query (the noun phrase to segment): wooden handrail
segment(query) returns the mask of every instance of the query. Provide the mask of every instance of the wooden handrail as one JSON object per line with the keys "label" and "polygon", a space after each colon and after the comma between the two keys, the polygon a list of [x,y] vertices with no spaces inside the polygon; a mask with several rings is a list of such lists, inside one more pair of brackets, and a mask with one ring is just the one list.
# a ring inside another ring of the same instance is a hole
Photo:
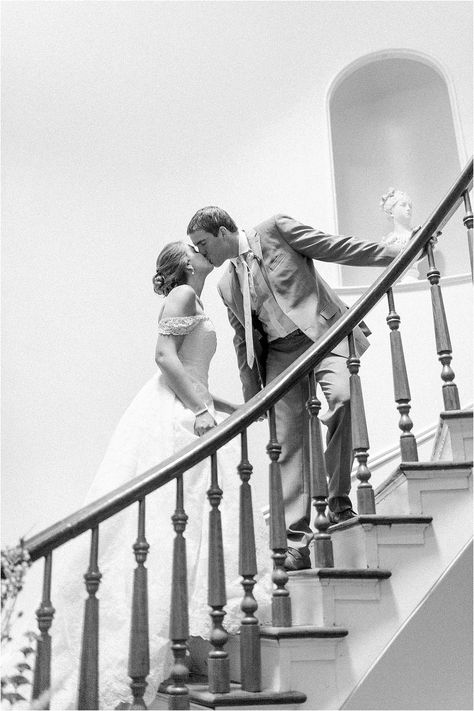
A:
{"label": "wooden handrail", "polygon": [[122,485],[101,498],[25,541],[25,545],[34,561],[85,531],[92,528],[170,481],[210,455],[240,433],[265,413],[301,378],[306,375],[344,338],[350,333],[385,294],[425,246],[431,237],[444,226],[463,201],[463,194],[472,188],[473,172],[473,162],[471,158],[451,188],[422,226],[416,230],[409,244],[359,299],[326,333],[323,337],[298,358],[292,365],[222,423],[195,442],[189,445],[176,454]]}

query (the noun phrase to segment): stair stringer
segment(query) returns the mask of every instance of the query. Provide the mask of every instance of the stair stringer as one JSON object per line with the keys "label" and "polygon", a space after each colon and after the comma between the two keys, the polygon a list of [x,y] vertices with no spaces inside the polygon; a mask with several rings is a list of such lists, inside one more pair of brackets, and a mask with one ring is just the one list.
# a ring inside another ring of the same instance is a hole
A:
{"label": "stair stringer", "polygon": [[[397,533],[392,544],[387,534],[376,541],[378,565],[391,571],[393,575],[387,580],[376,581],[374,593],[361,594],[361,581],[343,581],[343,593],[329,596],[331,609],[317,610],[316,619],[298,619],[299,624],[317,624],[320,619],[348,629],[350,634],[335,645],[333,660],[322,654],[309,665],[294,642],[288,670],[284,675],[278,675],[279,691],[284,691],[285,687],[298,689],[307,695],[307,701],[301,708],[314,709],[338,709],[381,654],[467,543],[472,534],[472,476],[468,476],[468,487],[449,490],[449,481],[440,489],[420,492],[422,514],[433,517],[433,523],[424,528],[424,537],[415,539],[411,535],[405,543]],[[312,589],[306,580],[305,596],[312,594],[319,605],[324,605],[328,596],[321,594],[321,580],[315,580]],[[333,540],[337,540],[338,532],[335,527],[332,532]],[[341,565],[336,558],[335,566]]]}
{"label": "stair stringer", "polygon": [[342,705],[342,709],[392,709],[399,708],[422,709],[472,709],[473,688],[472,679],[472,543],[472,538],[428,593],[380,655]]}

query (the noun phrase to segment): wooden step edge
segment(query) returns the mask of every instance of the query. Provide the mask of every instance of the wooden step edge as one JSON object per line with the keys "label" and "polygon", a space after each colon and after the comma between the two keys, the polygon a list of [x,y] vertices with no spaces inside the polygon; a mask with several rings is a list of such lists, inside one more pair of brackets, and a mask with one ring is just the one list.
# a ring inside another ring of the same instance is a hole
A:
{"label": "wooden step edge", "polygon": [[459,470],[472,468],[473,464],[473,460],[456,460],[452,461],[446,460],[436,460],[434,461],[408,462],[401,462],[398,467],[398,472],[403,473],[404,470],[418,471],[428,469],[435,470]]}
{"label": "wooden step edge", "polygon": [[307,569],[296,571],[287,571],[290,580],[301,578],[308,578],[335,579],[357,579],[361,580],[376,579],[386,579],[391,577],[392,572],[386,569],[354,568],[317,568],[313,569]]}
{"label": "wooden step edge", "polygon": [[444,411],[440,412],[440,420],[459,419],[473,419],[473,410],[451,410],[449,411]]}
{"label": "wooden step edge", "polygon": [[391,571],[386,569],[354,569],[332,568],[319,568],[314,571],[320,578],[355,579],[387,579],[391,577]]}
{"label": "wooden step edge", "polygon": [[431,516],[411,515],[393,515],[366,514],[359,515],[346,521],[336,524],[331,525],[328,530],[331,533],[364,524],[379,525],[427,524],[431,523],[433,519]]}
{"label": "wooden step edge", "polygon": [[306,625],[297,625],[299,626],[285,627],[262,626],[260,632],[260,637],[268,639],[278,639],[317,638],[321,639],[332,638],[341,638],[348,635],[348,631],[346,628],[333,626],[322,627]]}
{"label": "wooden step edge", "polygon": [[281,705],[298,704],[306,703],[307,697],[304,693],[296,691],[277,692],[270,690],[265,690],[258,692],[253,692],[243,691],[240,684],[230,683],[230,693],[210,693],[206,685],[200,685],[189,684],[189,689],[190,702],[209,708],[216,708],[232,706],[238,708],[244,708],[248,706]]}

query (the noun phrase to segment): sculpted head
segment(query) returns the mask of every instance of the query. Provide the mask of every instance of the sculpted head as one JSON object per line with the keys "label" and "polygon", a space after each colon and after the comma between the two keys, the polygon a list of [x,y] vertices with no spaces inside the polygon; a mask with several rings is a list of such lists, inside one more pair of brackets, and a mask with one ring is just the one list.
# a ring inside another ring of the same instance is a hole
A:
{"label": "sculpted head", "polygon": [[187,233],[193,243],[199,251],[212,265],[217,267],[221,265],[228,259],[238,255],[238,228],[234,221],[226,211],[216,206],[209,206],[199,209],[192,218],[187,229]]}
{"label": "sculpted head", "polygon": [[412,201],[409,195],[405,192],[392,188],[389,189],[381,198],[379,203],[381,208],[385,213],[389,219],[394,221],[394,222],[409,228],[412,214]]}

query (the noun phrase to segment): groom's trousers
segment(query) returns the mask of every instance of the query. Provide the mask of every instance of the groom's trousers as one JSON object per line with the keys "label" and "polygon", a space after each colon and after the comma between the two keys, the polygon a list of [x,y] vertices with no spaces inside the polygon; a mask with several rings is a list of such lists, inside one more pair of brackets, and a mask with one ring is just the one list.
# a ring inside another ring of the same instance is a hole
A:
{"label": "groom's trousers", "polygon": [[[289,545],[295,547],[306,545],[311,529],[310,450],[308,416],[306,405],[309,396],[308,381],[305,377],[285,394],[275,407],[277,437],[282,449],[280,459],[285,514]],[[351,508],[350,493],[351,481],[352,453],[349,374],[345,357],[330,353],[315,369],[315,376],[327,400],[328,410],[319,418],[327,427],[325,459],[328,478],[329,508],[336,512]],[[270,382],[296,360],[313,342],[299,330],[285,337],[269,342],[266,360],[266,383]]]}

